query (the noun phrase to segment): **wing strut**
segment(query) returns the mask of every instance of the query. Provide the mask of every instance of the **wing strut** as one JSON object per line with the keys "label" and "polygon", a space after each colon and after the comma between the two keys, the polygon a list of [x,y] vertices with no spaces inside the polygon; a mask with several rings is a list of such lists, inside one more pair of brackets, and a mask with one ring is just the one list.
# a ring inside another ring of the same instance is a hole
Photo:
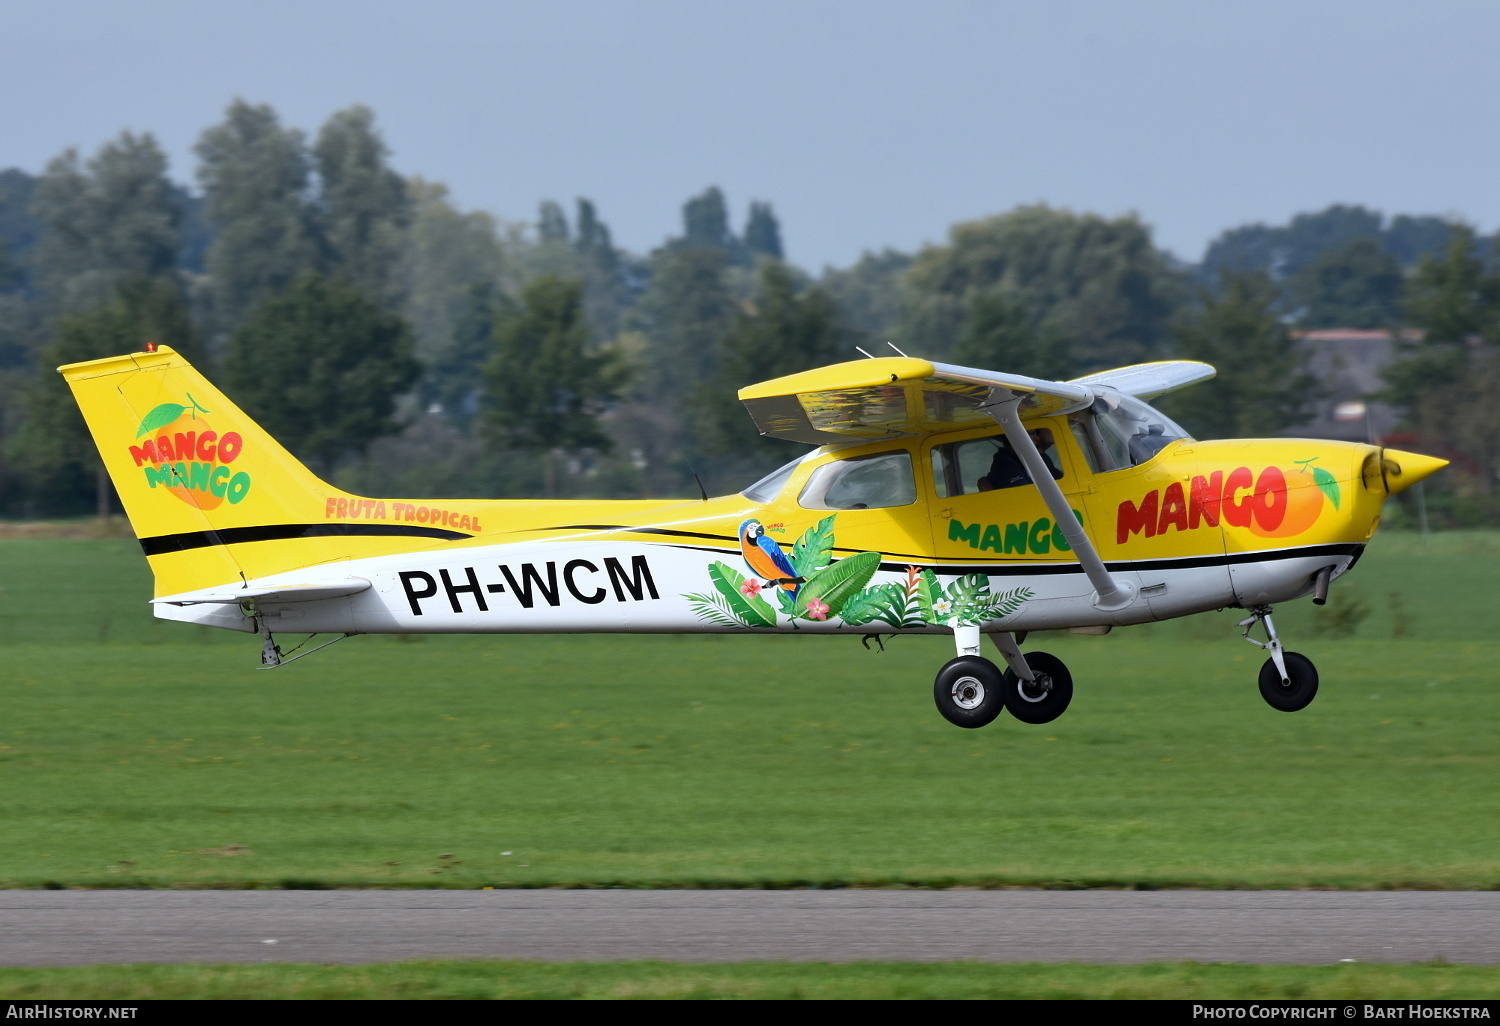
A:
{"label": "wing strut", "polygon": [[1001,426],[1013,449],[1022,461],[1095,590],[1093,605],[1102,611],[1115,611],[1129,606],[1135,600],[1135,587],[1128,582],[1116,579],[1108,572],[1088,536],[1074,516],[1065,498],[1020,419],[1018,407],[1022,397],[1006,390],[996,389],[991,394],[991,402],[986,408],[991,417]]}

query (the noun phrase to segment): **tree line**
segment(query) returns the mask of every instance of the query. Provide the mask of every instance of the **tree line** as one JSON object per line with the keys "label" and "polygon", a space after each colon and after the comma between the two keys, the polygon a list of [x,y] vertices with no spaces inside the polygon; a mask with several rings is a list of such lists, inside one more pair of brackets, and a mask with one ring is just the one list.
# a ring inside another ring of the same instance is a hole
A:
{"label": "tree line", "polygon": [[893,346],[914,355],[1059,379],[1140,360],[1185,357],[1214,362],[1221,376],[1163,403],[1200,437],[1267,435],[1302,423],[1319,391],[1294,332],[1330,325],[1406,331],[1387,395],[1405,414],[1410,444],[1457,456],[1472,516],[1490,516],[1500,464],[1500,431],[1487,396],[1500,373],[1500,280],[1491,243],[1460,222],[1334,206],[1278,226],[1252,225],[1226,230],[1192,266],[1157,248],[1143,222],[1034,205],[951,227],[945,240],[912,253],[887,250],[814,275],[788,261],[773,206],[757,200],[737,226],[722,191],[712,187],[684,202],[680,230],[647,255],[619,248],[593,202],[545,203],[527,224],[458,208],[442,184],[398,175],[369,108],[336,111],[313,136],[283,124],[272,108],[236,100],[196,144],[195,190],[173,181],[155,138],[126,131],[86,158],[69,149],[36,174],[0,170],[0,516],[74,515],[117,508],[81,420],[53,366],[166,344],[186,354],[297,455],[344,488],[375,495],[691,495],[696,474],[718,492],[736,489],[796,453],[800,447],[759,437],[733,396],[742,385]]}

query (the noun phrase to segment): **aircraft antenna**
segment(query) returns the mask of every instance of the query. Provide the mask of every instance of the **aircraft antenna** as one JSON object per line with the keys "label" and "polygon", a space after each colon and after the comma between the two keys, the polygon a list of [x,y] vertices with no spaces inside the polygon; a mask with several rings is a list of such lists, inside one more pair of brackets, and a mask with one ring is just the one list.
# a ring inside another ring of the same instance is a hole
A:
{"label": "aircraft antenna", "polygon": [[894,343],[887,341],[887,345],[894,350],[903,357],[909,358],[906,353],[899,349]]}
{"label": "aircraft antenna", "polygon": [[690,461],[684,456],[684,462],[692,474],[695,482],[699,488],[702,501],[707,502],[709,498],[705,488],[699,476]]}
{"label": "aircraft antenna", "polygon": [[854,348],[863,355],[867,358],[874,359],[873,355],[869,353],[861,347],[856,345]]}

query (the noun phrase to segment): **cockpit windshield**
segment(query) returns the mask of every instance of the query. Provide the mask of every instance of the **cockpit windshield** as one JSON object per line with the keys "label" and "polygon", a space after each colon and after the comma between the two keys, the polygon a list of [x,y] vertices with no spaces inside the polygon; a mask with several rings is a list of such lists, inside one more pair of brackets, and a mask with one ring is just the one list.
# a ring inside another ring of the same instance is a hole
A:
{"label": "cockpit windshield", "polygon": [[1120,393],[1113,393],[1097,398],[1091,411],[1100,430],[1100,435],[1114,467],[1127,467],[1146,462],[1172,441],[1191,438],[1185,430],[1163,414],[1139,399]]}

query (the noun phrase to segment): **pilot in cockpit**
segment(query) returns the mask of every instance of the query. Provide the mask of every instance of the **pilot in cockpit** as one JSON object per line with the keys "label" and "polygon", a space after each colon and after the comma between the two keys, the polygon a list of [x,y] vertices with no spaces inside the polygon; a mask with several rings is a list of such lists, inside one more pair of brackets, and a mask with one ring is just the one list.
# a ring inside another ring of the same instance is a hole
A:
{"label": "pilot in cockpit", "polygon": [[[1020,458],[1011,448],[1007,441],[1003,437],[995,439],[997,446],[988,473],[977,481],[978,491],[988,491],[1031,484],[1032,480]],[[1028,431],[1028,435],[1040,453],[1044,463],[1055,480],[1064,476],[1053,458],[1055,451],[1055,441],[1051,430],[1047,428],[1039,428]]]}

